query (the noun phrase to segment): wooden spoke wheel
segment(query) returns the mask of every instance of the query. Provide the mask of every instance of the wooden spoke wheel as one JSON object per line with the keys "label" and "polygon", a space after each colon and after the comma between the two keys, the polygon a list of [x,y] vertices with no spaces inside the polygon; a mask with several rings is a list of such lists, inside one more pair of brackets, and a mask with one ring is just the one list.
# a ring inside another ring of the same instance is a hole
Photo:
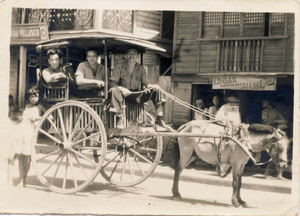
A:
{"label": "wooden spoke wheel", "polygon": [[109,182],[115,185],[122,186],[133,186],[138,184],[144,181],[155,169],[158,164],[159,164],[162,152],[162,148],[163,144],[161,136],[121,136],[117,137],[113,137],[108,139],[108,146],[107,152],[101,173],[104,178]]}
{"label": "wooden spoke wheel", "polygon": [[[51,190],[60,193],[74,193],[84,189],[93,181],[101,169],[105,157],[107,144],[105,129],[101,119],[91,107],[84,103],[76,101],[67,101],[55,105],[48,110],[43,116],[36,128],[32,141],[31,151],[33,167],[41,183]],[[94,157],[97,157],[97,162],[95,162]]]}

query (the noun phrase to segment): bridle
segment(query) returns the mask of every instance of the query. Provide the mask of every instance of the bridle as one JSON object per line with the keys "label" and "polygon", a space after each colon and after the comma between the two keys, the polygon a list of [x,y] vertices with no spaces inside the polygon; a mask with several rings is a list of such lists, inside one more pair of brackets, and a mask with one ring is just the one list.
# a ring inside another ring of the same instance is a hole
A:
{"label": "bridle", "polygon": [[[271,153],[273,148],[275,148],[276,154],[276,165],[282,162],[288,163],[289,162],[280,158],[279,157],[279,149],[278,144],[279,146],[279,141],[284,139],[284,137],[283,137],[279,139],[276,138],[276,141],[272,141],[273,138],[271,138],[266,142],[264,143],[260,142],[260,143],[264,148],[264,149],[268,154],[270,156],[270,160],[260,163],[254,163],[257,165],[263,165],[273,160],[270,154]],[[249,137],[250,136],[249,133],[248,129],[249,125],[243,124],[239,127],[239,131],[236,133],[239,133],[240,131],[241,137],[239,140],[247,146],[248,150],[252,153],[258,153],[251,147]],[[271,143],[271,145],[268,149],[267,145],[270,143]]]}

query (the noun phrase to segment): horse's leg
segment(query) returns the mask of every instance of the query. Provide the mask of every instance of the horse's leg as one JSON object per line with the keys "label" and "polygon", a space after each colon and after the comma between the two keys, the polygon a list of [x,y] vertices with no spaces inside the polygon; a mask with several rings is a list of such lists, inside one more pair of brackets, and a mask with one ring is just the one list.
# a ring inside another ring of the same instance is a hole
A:
{"label": "horse's leg", "polygon": [[192,147],[192,146],[189,148],[180,148],[180,158],[178,163],[176,167],[175,168],[174,178],[172,190],[173,196],[173,200],[180,200],[181,198],[178,187],[179,182],[179,178],[181,173],[185,167],[189,165],[195,158],[196,157],[192,157],[193,151],[194,151]]}
{"label": "horse's leg", "polygon": [[240,183],[239,186],[237,193],[237,197],[238,201],[244,208],[248,207],[245,201],[244,202],[241,198],[240,192],[242,184],[242,174],[244,170],[245,164],[242,164],[240,168],[239,183]]}
{"label": "horse's leg", "polygon": [[232,203],[236,208],[240,206],[240,202],[238,200],[238,196],[240,188],[241,183],[240,172],[240,168],[237,164],[233,164],[232,167],[233,182],[232,183],[233,190],[232,197],[231,201]]}

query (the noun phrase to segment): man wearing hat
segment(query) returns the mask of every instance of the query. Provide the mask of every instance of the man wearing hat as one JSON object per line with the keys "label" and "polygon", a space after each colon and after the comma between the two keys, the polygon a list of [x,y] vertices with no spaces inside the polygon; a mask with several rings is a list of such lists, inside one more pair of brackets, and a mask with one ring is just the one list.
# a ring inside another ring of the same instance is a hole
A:
{"label": "man wearing hat", "polygon": [[[110,97],[110,112],[114,112],[118,118],[117,128],[124,128],[124,118],[122,114],[123,105],[125,100],[131,103],[143,103],[151,100],[156,108],[157,117],[156,124],[160,125],[170,131],[174,129],[167,125],[162,118],[163,112],[162,108],[162,104],[166,102],[162,95],[160,91],[160,87],[156,84],[151,84],[146,74],[144,67],[137,62],[139,54],[138,50],[135,48],[129,48],[126,57],[126,61],[120,65],[116,66],[110,78],[110,91],[109,89]],[[142,91],[144,87],[152,89],[148,91],[141,94],[133,92]]]}

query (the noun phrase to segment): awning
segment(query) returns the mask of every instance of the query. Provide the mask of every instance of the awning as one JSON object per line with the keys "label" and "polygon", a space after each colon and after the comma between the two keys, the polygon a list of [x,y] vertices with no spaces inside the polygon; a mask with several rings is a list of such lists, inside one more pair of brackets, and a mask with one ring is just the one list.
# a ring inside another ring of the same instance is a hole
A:
{"label": "awning", "polygon": [[70,46],[77,47],[86,48],[93,47],[91,48],[103,47],[106,43],[108,50],[116,50],[122,50],[129,46],[133,46],[137,48],[141,51],[144,51],[145,49],[149,49],[161,52],[166,52],[166,49],[162,48],[155,43],[147,41],[140,39],[128,37],[121,37],[102,35],[77,35],[75,36],[66,36],[58,38],[52,39],[42,42],[36,44],[38,50],[48,49],[53,48],[58,48],[61,46],[65,47],[66,46]]}

